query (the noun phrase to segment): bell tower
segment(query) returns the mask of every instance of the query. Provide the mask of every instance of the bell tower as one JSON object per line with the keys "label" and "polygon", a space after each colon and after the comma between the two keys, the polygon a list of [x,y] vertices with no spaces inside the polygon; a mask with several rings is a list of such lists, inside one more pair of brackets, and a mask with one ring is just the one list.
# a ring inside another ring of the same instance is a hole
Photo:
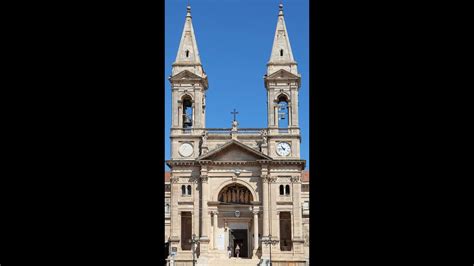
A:
{"label": "bell tower", "polygon": [[168,78],[171,84],[172,94],[172,109],[171,144],[171,159],[192,159],[199,156],[199,142],[205,126],[205,107],[206,91],[208,87],[208,83],[207,76],[203,69],[201,62],[193,27],[191,13],[191,7],[187,5],[187,13],[178,51],[175,62],[172,65],[172,75]]}
{"label": "bell tower", "polygon": [[267,65],[267,72],[264,77],[264,81],[267,92],[267,112],[269,133],[268,137],[269,143],[269,155],[276,159],[299,159],[300,155],[300,145],[301,139],[298,118],[298,96],[301,83],[301,76],[298,72],[297,68],[297,64],[294,59],[283,14],[283,4],[280,4],[277,24],[270,59]]}

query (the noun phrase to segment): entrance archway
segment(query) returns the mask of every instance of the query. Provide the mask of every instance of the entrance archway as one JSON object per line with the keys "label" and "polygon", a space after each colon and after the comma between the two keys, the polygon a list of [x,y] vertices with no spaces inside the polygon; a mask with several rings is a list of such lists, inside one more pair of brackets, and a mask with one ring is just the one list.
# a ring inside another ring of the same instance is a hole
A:
{"label": "entrance archway", "polygon": [[235,250],[238,244],[240,251],[240,258],[254,258],[256,249],[258,248],[258,244],[254,244],[259,238],[258,221],[254,223],[255,216],[253,212],[256,206],[259,206],[259,202],[258,195],[252,185],[242,180],[229,180],[222,183],[216,190],[212,197],[213,201],[213,218],[212,227],[213,241],[213,249],[221,251],[227,257],[227,250],[230,249],[232,258],[236,256]]}

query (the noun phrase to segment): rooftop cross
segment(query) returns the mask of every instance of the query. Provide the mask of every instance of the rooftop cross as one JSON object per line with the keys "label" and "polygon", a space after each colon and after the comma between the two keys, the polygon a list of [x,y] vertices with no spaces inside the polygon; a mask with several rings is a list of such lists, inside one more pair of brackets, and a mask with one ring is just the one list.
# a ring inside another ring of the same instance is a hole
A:
{"label": "rooftop cross", "polygon": [[237,113],[235,107],[233,112],[230,113],[234,115],[234,117],[233,121],[236,121],[236,114],[240,113],[238,111]]}

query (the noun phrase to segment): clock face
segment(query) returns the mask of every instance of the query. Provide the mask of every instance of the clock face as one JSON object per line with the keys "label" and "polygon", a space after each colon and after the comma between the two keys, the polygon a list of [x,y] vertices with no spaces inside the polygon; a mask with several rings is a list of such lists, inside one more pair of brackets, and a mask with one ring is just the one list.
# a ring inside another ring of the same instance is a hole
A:
{"label": "clock face", "polygon": [[183,143],[179,148],[179,153],[184,157],[188,157],[192,155],[193,153],[193,147],[192,145],[188,143]]}
{"label": "clock face", "polygon": [[289,155],[291,151],[291,146],[287,143],[285,142],[281,142],[277,144],[276,151],[278,155],[283,156],[287,156]]}

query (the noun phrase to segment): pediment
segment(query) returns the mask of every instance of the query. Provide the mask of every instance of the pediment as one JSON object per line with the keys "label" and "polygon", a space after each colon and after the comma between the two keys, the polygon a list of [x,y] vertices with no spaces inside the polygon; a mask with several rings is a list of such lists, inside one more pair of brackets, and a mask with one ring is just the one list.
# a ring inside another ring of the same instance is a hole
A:
{"label": "pediment", "polygon": [[299,76],[287,71],[283,69],[281,69],[270,75],[265,78],[268,79],[300,79],[300,77]]}
{"label": "pediment", "polygon": [[222,146],[215,149],[197,158],[197,160],[223,161],[247,161],[268,160],[272,160],[270,157],[238,141],[232,140]]}
{"label": "pediment", "polygon": [[188,70],[183,70],[185,71],[179,72],[179,73],[175,75],[170,78],[173,81],[177,81],[185,79],[187,80],[192,79],[201,79],[203,78],[193,73]]}

